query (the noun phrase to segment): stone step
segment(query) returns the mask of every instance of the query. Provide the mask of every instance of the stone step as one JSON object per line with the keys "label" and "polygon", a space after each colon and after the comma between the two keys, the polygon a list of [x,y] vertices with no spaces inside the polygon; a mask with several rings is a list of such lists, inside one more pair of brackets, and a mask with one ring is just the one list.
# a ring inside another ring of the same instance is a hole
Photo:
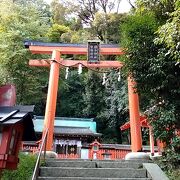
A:
{"label": "stone step", "polygon": [[121,159],[117,160],[113,160],[109,159],[105,160],[91,159],[59,159],[47,158],[46,161],[49,162],[60,161],[75,162],[100,162],[98,161],[105,162],[124,162],[127,160]]}
{"label": "stone step", "polygon": [[143,160],[145,159],[139,160],[121,160],[123,159],[115,160],[96,160],[82,159],[56,159],[50,158],[45,160],[47,161],[45,162],[52,162],[56,161],[61,162],[61,161],[65,162],[63,161],[72,162],[126,162],[133,163],[131,162],[136,163],[145,163],[143,162],[148,163],[152,163],[152,160]]}
{"label": "stone step", "polygon": [[137,169],[142,167],[142,163],[132,162],[131,163],[127,162],[117,162],[113,161],[115,162],[107,161],[83,161],[85,162],[81,161],[58,161],[54,160],[56,161],[50,161],[46,162],[46,166],[49,167],[73,167],[90,168],[133,168]]}
{"label": "stone step", "polygon": [[107,178],[145,178],[146,176],[146,171],[145,169],[141,169],[123,168],[80,168],[72,167],[74,168],[52,167],[41,167],[40,170],[40,176],[44,177],[48,176],[53,177],[88,177]]}
{"label": "stone step", "polygon": [[153,180],[149,178],[100,178],[86,177],[39,177],[38,180]]}

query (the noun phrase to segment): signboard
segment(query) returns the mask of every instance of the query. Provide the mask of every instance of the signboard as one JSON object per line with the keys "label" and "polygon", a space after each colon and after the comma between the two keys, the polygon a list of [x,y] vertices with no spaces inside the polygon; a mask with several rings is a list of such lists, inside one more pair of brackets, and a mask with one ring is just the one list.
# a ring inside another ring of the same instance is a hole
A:
{"label": "signboard", "polygon": [[88,50],[87,59],[89,63],[98,63],[100,60],[100,42],[98,41],[88,41]]}

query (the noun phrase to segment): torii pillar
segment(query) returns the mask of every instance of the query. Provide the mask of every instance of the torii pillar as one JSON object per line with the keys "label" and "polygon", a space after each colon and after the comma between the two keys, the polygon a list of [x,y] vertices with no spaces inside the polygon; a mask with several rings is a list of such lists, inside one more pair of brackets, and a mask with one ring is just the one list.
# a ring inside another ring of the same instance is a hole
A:
{"label": "torii pillar", "polygon": [[139,104],[139,99],[137,91],[136,87],[135,89],[136,83],[131,75],[129,75],[128,78],[128,90],[129,106],[130,124],[131,142],[131,148],[132,152],[137,152],[142,151],[142,139],[141,128],[140,121]]}
{"label": "torii pillar", "polygon": [[54,126],[54,122],[56,110],[57,95],[58,89],[59,74],[60,68],[60,63],[59,65],[60,59],[60,51],[56,50],[55,49],[52,53],[52,59],[50,63],[50,68],[49,81],[47,97],[45,115],[44,123],[43,136],[46,131],[46,129],[48,129],[47,140],[46,150],[50,152],[53,148],[53,144]]}

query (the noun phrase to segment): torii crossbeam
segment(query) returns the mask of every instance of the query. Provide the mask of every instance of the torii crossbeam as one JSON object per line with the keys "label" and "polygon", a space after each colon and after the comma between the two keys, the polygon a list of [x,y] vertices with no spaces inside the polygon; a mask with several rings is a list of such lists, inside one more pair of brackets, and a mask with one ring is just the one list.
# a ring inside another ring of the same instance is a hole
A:
{"label": "torii crossbeam", "polygon": [[[46,150],[52,151],[53,145],[54,123],[56,108],[57,95],[58,89],[59,73],[61,66],[72,67],[76,67],[80,64],[85,67],[90,68],[121,68],[123,65],[123,63],[116,61],[101,61],[97,63],[90,63],[86,61],[74,60],[66,60],[61,58],[61,55],[66,54],[72,54],[87,55],[87,45],[83,44],[72,44],[50,43],[46,43],[30,41],[25,42],[25,47],[29,49],[32,53],[37,54],[53,54],[51,59],[34,60],[30,60],[29,63],[30,66],[46,67],[50,67],[49,83],[48,90],[46,106],[43,134],[48,127],[49,132],[47,139],[47,143]],[[134,92],[135,83],[131,77],[128,77],[128,85],[129,107],[130,116],[131,132],[131,148],[133,152],[141,151],[142,147],[141,128],[140,126],[139,103],[138,94]],[[120,55],[124,54],[123,49],[118,47],[120,45],[112,45],[102,44],[100,50],[100,55]]]}

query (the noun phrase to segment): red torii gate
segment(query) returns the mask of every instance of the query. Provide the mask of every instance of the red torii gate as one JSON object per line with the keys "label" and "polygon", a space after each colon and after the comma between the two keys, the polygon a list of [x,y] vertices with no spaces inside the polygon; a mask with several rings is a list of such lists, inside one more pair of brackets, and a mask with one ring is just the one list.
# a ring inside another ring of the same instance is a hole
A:
{"label": "red torii gate", "polygon": [[[154,155],[154,138],[153,129],[151,125],[149,124],[147,116],[143,115],[140,115],[140,126],[143,127],[144,127],[149,129],[149,133],[150,149],[151,155]],[[126,122],[124,125],[120,126],[121,131],[122,131],[126,130],[130,128],[131,130],[131,124],[130,122]]]}
{"label": "red torii gate", "polygon": [[[65,60],[61,58],[61,55],[66,54],[70,54],[87,55],[87,45],[79,44],[72,44],[50,43],[46,43],[29,41],[25,43],[25,47],[29,49],[33,54],[51,54],[53,58],[44,60],[30,60],[29,63],[30,66],[46,67],[50,67],[49,81],[47,98],[44,124],[43,135],[48,127],[49,131],[47,138],[47,143],[46,150],[52,151],[53,140],[54,126],[54,121],[56,109],[57,94],[58,88],[59,75],[59,71],[62,66],[72,66],[76,67],[80,64],[85,67],[90,68],[121,68],[123,65],[123,63],[116,61],[101,61],[98,63],[88,63],[87,61],[71,60]],[[131,148],[133,152],[137,152],[142,150],[142,140],[140,123],[139,106],[139,102],[138,95],[139,94],[135,93],[134,87],[136,84],[132,77],[130,75],[128,78],[128,86],[129,108],[130,119],[131,131]],[[108,45],[102,44],[100,50],[100,55],[120,55],[124,54],[123,49],[116,45]]]}

